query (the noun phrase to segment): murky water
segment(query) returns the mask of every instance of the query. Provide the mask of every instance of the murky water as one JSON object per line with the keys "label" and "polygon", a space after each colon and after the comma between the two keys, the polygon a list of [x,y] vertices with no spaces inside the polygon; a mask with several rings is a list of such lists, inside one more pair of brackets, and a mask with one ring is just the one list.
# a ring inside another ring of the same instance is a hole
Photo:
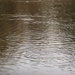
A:
{"label": "murky water", "polygon": [[75,1],[73,0],[0,0],[0,75],[75,75]]}

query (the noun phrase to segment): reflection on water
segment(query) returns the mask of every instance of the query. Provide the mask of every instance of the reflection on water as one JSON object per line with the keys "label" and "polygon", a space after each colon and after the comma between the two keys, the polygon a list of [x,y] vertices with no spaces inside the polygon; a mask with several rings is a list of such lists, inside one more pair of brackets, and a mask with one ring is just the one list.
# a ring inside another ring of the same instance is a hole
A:
{"label": "reflection on water", "polygon": [[0,75],[41,75],[39,74],[44,75],[75,75],[75,13],[75,5],[74,7],[75,1],[73,0],[34,0],[10,0],[3,1],[5,0],[1,1],[0,2]]}

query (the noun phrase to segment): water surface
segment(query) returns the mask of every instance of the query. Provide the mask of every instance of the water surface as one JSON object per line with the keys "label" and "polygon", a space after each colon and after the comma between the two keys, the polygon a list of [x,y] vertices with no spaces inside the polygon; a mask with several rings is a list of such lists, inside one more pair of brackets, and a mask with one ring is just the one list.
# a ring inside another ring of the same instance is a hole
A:
{"label": "water surface", "polygon": [[73,0],[34,0],[0,0],[0,75],[75,75],[75,1]]}

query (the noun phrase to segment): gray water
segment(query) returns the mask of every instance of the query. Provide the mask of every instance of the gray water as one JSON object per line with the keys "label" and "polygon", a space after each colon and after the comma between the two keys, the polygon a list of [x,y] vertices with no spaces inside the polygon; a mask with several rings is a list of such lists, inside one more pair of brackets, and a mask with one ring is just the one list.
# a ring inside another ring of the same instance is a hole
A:
{"label": "gray water", "polygon": [[0,0],[0,75],[75,75],[75,1],[73,0]]}

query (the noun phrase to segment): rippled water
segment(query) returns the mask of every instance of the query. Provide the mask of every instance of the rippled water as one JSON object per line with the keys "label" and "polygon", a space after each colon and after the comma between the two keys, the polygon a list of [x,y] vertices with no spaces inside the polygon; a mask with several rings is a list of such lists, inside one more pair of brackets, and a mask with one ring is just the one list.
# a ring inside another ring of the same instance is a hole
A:
{"label": "rippled water", "polygon": [[34,0],[0,0],[0,75],[75,75],[75,1],[73,0]]}

